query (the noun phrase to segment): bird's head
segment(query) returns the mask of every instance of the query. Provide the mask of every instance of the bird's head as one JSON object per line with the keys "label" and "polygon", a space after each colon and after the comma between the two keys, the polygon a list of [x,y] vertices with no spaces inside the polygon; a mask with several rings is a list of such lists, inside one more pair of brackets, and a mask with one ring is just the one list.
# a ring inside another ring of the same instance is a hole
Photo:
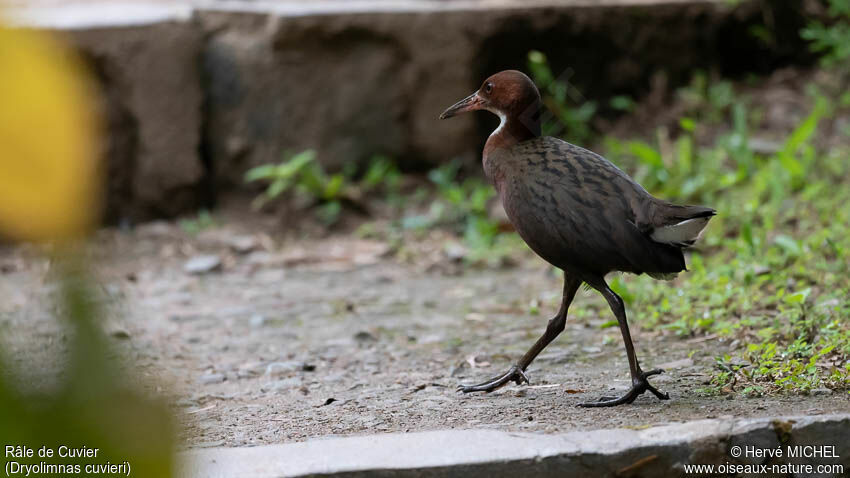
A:
{"label": "bird's head", "polygon": [[523,119],[537,114],[541,100],[539,92],[532,80],[520,71],[512,70],[506,70],[495,74],[486,79],[478,90],[467,97],[459,101],[447,109],[440,115],[440,119],[445,119],[465,112],[479,110],[486,110],[498,115],[501,119],[510,118]]}

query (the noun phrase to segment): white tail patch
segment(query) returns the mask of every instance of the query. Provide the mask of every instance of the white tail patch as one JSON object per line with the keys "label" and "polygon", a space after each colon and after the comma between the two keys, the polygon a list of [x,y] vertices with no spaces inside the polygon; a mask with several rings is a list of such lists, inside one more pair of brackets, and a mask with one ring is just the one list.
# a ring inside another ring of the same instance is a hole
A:
{"label": "white tail patch", "polygon": [[686,220],[672,225],[657,228],[651,233],[650,238],[656,242],[684,246],[691,246],[699,237],[701,232],[706,226],[711,217],[700,217]]}

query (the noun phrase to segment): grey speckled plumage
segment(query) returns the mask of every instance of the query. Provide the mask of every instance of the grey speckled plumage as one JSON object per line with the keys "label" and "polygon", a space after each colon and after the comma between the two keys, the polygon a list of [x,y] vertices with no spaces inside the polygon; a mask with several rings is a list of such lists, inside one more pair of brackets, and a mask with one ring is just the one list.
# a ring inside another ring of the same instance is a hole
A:
{"label": "grey speckled plumage", "polygon": [[539,115],[543,107],[538,90],[531,80],[521,72],[511,70],[498,73],[487,79],[477,91],[447,109],[440,118],[448,118],[467,111],[486,110],[497,114],[503,121],[486,142],[483,154],[483,169],[498,191],[508,217],[520,235],[540,257],[564,271],[563,298],[558,312],[549,322],[545,332],[521,359],[504,373],[479,384],[459,386],[462,392],[490,392],[512,381],[518,384],[528,381],[526,370],[539,353],[564,330],[569,307],[579,287],[584,283],[603,294],[618,322],[628,357],[632,386],[622,397],[603,397],[598,401],[579,404],[588,407],[605,407],[630,403],[647,390],[663,401],[670,396],[655,389],[648,381],[648,377],[664,372],[659,369],[644,372],[640,366],[630,334],[623,300],[606,284],[605,275],[613,271],[644,273],[656,278],[670,279],[686,268],[682,249],[693,245],[715,211],[709,207],[676,205],[654,197],[611,162],[592,152],[555,138],[541,137]]}
{"label": "grey speckled plumage", "polygon": [[666,277],[686,269],[681,249],[685,244],[676,245],[657,242],[650,238],[655,230],[695,218],[708,217],[714,214],[714,209],[698,206],[679,206],[655,198],[609,161],[593,152],[552,137],[538,137],[489,154],[484,165],[486,174],[493,179],[507,214],[519,234],[539,256],[556,266],[582,276],[586,273],[603,276],[612,270]]}

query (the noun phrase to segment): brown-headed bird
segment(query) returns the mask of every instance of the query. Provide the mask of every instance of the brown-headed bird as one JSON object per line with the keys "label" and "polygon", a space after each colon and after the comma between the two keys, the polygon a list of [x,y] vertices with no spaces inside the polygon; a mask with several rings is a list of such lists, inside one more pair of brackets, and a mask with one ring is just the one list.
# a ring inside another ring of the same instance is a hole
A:
{"label": "brown-headed bird", "polygon": [[477,385],[460,385],[459,390],[465,392],[490,392],[512,381],[518,384],[528,381],[525,371],[538,354],[565,329],[568,308],[582,283],[600,292],[605,298],[618,321],[627,354],[632,383],[630,390],[622,397],[604,397],[580,406],[603,407],[630,403],[647,390],[663,401],[670,397],[652,386],[647,379],[664,371],[658,369],[643,371],[636,356],[622,299],[607,285],[605,275],[615,271],[649,275],[654,278],[670,280],[686,268],[682,249],[692,246],[716,211],[707,207],[677,205],[654,197],[626,174],[600,155],[556,138],[541,136],[540,114],[544,108],[538,90],[530,78],[518,71],[508,69],[486,79],[479,90],[448,108],[439,118],[444,119],[469,111],[486,110],[499,116],[501,123],[488,139],[483,151],[483,167],[486,175],[494,184],[508,217],[523,240],[542,258],[564,272],[563,298],[557,315],[549,321],[545,332],[524,356],[504,373]]}

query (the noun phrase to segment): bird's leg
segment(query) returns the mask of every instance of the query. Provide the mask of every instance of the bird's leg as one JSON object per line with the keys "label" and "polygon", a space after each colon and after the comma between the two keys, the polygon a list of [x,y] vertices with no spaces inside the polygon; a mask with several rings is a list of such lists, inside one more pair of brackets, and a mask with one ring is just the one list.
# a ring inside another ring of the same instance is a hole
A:
{"label": "bird's leg", "polygon": [[512,381],[518,385],[529,382],[525,372],[527,368],[542,350],[558,336],[565,328],[567,311],[581,283],[580,280],[565,276],[564,290],[560,308],[556,316],[549,321],[545,332],[516,364],[512,365],[506,372],[479,384],[473,385],[459,385],[458,390],[465,393],[476,392],[491,392]]}
{"label": "bird's leg", "polygon": [[602,281],[602,286],[597,288],[607,300],[618,321],[625,345],[632,381],[632,387],[623,397],[603,397],[594,402],[580,403],[580,407],[607,407],[632,403],[640,395],[649,391],[662,400],[668,400],[670,395],[661,392],[648,383],[647,377],[663,373],[662,369],[655,369],[648,372],[642,372],[635,353],[628,326],[624,305],[621,298]]}

